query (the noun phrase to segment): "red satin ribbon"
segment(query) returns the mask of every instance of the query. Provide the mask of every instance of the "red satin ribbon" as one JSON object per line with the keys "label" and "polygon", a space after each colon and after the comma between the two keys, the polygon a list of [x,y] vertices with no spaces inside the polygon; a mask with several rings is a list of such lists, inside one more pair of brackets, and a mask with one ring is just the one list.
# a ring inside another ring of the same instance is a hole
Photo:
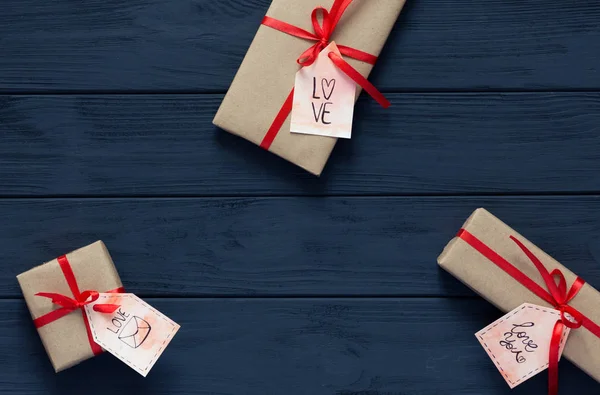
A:
{"label": "red satin ribbon", "polygon": [[[320,7],[315,8],[312,12],[311,17],[314,33],[268,16],[263,17],[262,24],[290,35],[307,40],[314,41],[316,43],[302,53],[297,60],[298,64],[303,67],[309,66],[314,63],[321,51],[328,46],[330,39],[347,7],[351,4],[353,0],[336,0],[330,10]],[[389,108],[390,102],[372,84],[347,62],[334,52],[329,52],[329,57],[338,68],[352,79],[379,103],[383,108]],[[292,108],[294,90],[292,89],[259,146],[268,150],[276,137],[283,124],[291,112]],[[338,49],[342,55],[374,65],[377,61],[377,57],[368,53],[346,46],[338,45]],[[322,24],[319,23],[319,15],[322,15]]]}
{"label": "red satin ribbon", "polygon": [[[71,266],[66,256],[60,256],[57,260],[69,287],[73,295],[73,299],[63,294],[42,292],[35,294],[38,296],[50,298],[54,304],[61,306],[61,308],[52,311],[34,320],[34,324],[36,328],[40,328],[65,316],[78,309],[81,310],[87,333],[90,346],[95,356],[103,352],[102,348],[94,342],[89,323],[83,307],[88,304],[95,302],[99,297],[98,291],[88,290],[80,293],[76,279]],[[94,311],[105,313],[111,313],[118,309],[119,305],[113,304],[97,304],[93,307]],[[121,293],[125,292],[123,286],[113,290],[107,291],[107,293]]]}
{"label": "red satin ribbon", "polygon": [[461,229],[456,236],[466,242],[476,250],[519,282],[526,288],[561,312],[561,317],[554,326],[550,345],[549,360],[549,395],[558,395],[558,369],[560,342],[565,327],[576,329],[583,326],[600,339],[600,327],[578,310],[568,305],[579,292],[586,282],[578,276],[567,293],[566,278],[558,268],[549,272],[538,258],[520,241],[513,236],[509,236],[528,257],[540,273],[547,287],[547,291],[476,237],[465,229]]}

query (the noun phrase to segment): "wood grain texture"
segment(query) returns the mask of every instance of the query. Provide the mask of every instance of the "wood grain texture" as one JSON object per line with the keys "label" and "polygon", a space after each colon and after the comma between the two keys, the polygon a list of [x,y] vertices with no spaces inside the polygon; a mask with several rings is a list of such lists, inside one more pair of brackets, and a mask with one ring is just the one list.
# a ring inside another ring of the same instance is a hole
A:
{"label": "wood grain texture", "polygon": [[315,198],[207,199],[0,199],[0,248],[5,265],[0,273],[0,296],[20,297],[20,290],[14,276],[36,265],[100,239],[107,244],[126,288],[131,292],[146,296],[233,296],[312,295],[475,296],[472,292],[437,266],[435,259],[475,208],[485,207],[594,286],[600,289],[600,197],[542,198],[491,197],[487,198]]}
{"label": "wood grain texture", "polygon": [[[30,92],[143,90],[225,91],[229,85],[269,4],[270,0],[133,0],[125,2],[114,0],[89,0],[81,4],[68,0],[3,0],[0,16],[0,92],[26,91]],[[600,88],[600,4],[594,1],[533,0],[525,2],[498,0],[487,1],[409,0],[373,75],[373,82],[383,90],[440,89],[539,89]]]}
{"label": "wood grain texture", "polygon": [[0,196],[150,196],[424,194],[575,192],[600,192],[600,93],[524,94],[389,94],[393,106],[385,111],[365,96],[359,101],[352,140],[339,142],[322,177],[317,178],[239,138],[217,129],[210,123],[223,96],[219,95],[160,95],[0,96]]}
{"label": "wood grain texture", "polygon": [[[297,299],[293,300],[269,299],[248,300],[230,299],[182,300],[162,300],[150,299],[150,303],[183,326],[145,380],[108,353],[56,375],[51,368],[23,302],[14,300],[0,301],[3,314],[0,320],[1,358],[3,367],[0,394],[43,395],[124,393],[206,395],[211,394],[234,395],[241,394],[256,395],[275,394],[306,395],[437,395],[443,393],[461,395],[526,395],[546,393],[547,375],[542,373],[511,391],[473,334],[501,316],[500,312],[482,300],[406,299]],[[561,361],[561,393],[570,394],[575,387],[580,395],[597,395],[600,385],[566,361]],[[99,379],[99,371],[107,379]]]}

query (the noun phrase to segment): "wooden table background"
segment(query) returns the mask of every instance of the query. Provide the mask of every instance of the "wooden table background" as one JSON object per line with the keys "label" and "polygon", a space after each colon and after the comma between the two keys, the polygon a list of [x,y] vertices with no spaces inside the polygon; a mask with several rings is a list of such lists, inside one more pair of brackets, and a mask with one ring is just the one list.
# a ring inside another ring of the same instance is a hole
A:
{"label": "wooden table background", "polygon": [[[269,0],[2,0],[0,11],[0,248],[3,261],[0,276],[0,393],[20,395],[108,394],[393,395],[456,395],[546,394],[545,373],[511,392],[473,335],[502,314],[436,266],[436,257],[474,208],[486,207],[598,288],[600,281],[600,4],[594,0],[409,0],[372,75],[372,81],[387,94],[394,106],[385,111],[367,97],[359,99],[353,140],[339,142],[323,176],[319,180],[250,144],[216,129],[210,122],[269,4]],[[139,294],[183,326],[146,380],[109,355],[104,355],[55,376],[29,316],[15,278],[19,272],[98,239],[107,242],[127,290]],[[561,364],[561,394],[599,394],[600,386],[565,360]]]}

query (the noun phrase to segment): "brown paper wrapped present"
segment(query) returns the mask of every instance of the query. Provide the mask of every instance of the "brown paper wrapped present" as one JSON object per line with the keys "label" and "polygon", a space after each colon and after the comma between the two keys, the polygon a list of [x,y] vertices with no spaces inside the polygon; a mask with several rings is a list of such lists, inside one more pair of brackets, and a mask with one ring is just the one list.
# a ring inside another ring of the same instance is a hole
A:
{"label": "brown paper wrapped present", "polygon": [[[511,311],[525,302],[549,307],[553,307],[531,291],[477,250],[463,238],[456,236],[446,247],[438,259],[439,265],[498,308],[505,312]],[[524,244],[542,263],[549,272],[558,269],[563,273],[568,287],[576,280],[577,276],[561,264],[500,220],[484,209],[477,209],[467,220],[462,228],[498,254],[545,290],[548,289],[540,273],[528,258],[524,252],[509,236],[513,236]],[[585,327],[571,331],[563,355],[596,380],[600,382],[600,339]],[[576,309],[596,324],[600,323],[600,293],[594,288],[586,283],[569,305]]]}
{"label": "brown paper wrapped present", "polygon": [[[336,142],[336,138],[291,133],[289,116],[277,133],[275,139],[267,146],[262,144],[270,127],[294,85],[295,75],[299,68],[296,59],[313,43],[281,32],[265,25],[261,25],[213,121],[215,125],[231,133],[242,137],[303,168],[316,175],[320,175]],[[355,0],[343,15],[331,38],[336,44],[351,47],[378,56],[406,0]],[[312,32],[311,13],[318,5],[329,8],[335,0],[273,0],[266,15]],[[345,59],[359,72],[367,78],[373,65],[352,59]]]}
{"label": "brown paper wrapped present", "polygon": [[27,305],[47,353],[56,372],[69,368],[101,352],[101,348],[95,344],[91,344],[82,310],[78,308],[61,317],[54,317],[48,314],[59,310],[64,311],[47,297],[36,296],[37,293],[55,293],[76,299],[72,287],[73,279],[68,282],[69,272],[69,267],[76,283],[76,287],[82,293],[89,290],[100,292],[123,292],[121,281],[106,247],[102,241],[98,241],[92,244],[55,259],[16,276],[21,288]]}

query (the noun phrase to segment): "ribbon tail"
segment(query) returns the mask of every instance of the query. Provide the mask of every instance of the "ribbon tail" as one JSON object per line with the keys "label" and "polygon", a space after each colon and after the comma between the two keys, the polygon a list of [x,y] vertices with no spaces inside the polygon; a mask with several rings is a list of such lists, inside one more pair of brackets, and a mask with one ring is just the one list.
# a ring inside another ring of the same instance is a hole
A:
{"label": "ribbon tail", "polygon": [[111,313],[115,312],[120,306],[121,305],[113,304],[97,304],[93,306],[93,310],[97,312],[110,314]]}
{"label": "ribbon tail", "polygon": [[558,288],[551,275],[541,261],[534,255],[532,251],[527,248],[522,242],[515,237],[511,235],[510,239],[518,245],[519,247],[527,256],[535,266],[544,280],[549,291],[555,302],[554,305],[556,305],[556,303],[561,304],[565,303],[566,295],[561,295]]}
{"label": "ribbon tail", "polygon": [[285,121],[291,112],[293,104],[294,89],[292,89],[286,100],[281,108],[278,113],[272,124],[261,142],[260,147],[268,151],[270,147],[282,126]]}
{"label": "ribbon tail", "polygon": [[52,303],[60,306],[66,308],[73,310],[77,307],[75,301],[67,296],[56,293],[39,292],[34,295],[37,296],[46,298],[51,299]]}
{"label": "ribbon tail", "polygon": [[373,65],[375,65],[378,59],[378,57],[363,51],[358,50],[353,48],[342,45],[337,45],[338,49],[342,55],[351,58]]}
{"label": "ribbon tail", "polygon": [[540,286],[534,281],[497,253],[471,233],[465,229],[461,229],[456,236],[463,240],[497,266],[537,296],[551,305],[555,305],[556,302],[549,293]]}
{"label": "ribbon tail", "polygon": [[554,326],[550,345],[549,356],[549,365],[548,370],[549,378],[548,395],[558,395],[558,365],[560,357],[560,344],[562,336],[564,329],[564,325],[562,321],[558,320]]}
{"label": "ribbon tail", "polygon": [[338,68],[356,82],[360,86],[384,108],[388,108],[390,106],[390,102],[386,99],[382,93],[355,69],[338,55],[334,52],[330,52],[329,57]]}
{"label": "ribbon tail", "polygon": [[[585,282],[582,278],[578,277],[577,277],[575,281],[572,285],[571,288],[568,293],[566,303],[570,302],[579,292],[585,284]],[[600,338],[600,335],[596,335],[599,336]]]}

